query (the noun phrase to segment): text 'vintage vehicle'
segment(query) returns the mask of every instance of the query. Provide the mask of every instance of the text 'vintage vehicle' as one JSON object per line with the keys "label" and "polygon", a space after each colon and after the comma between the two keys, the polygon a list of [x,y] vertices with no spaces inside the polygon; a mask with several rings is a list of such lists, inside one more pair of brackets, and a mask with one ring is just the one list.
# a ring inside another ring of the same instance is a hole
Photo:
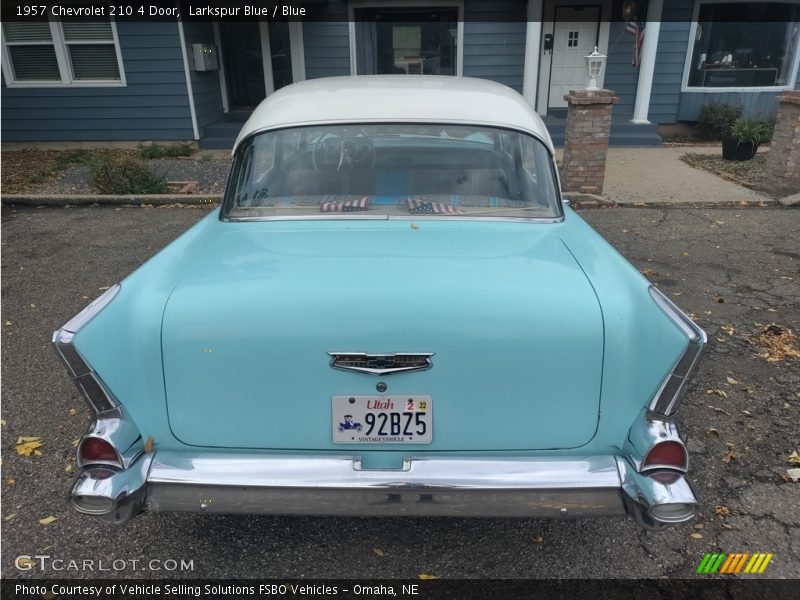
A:
{"label": "text 'vintage vehicle'", "polygon": [[305,81],[275,92],[257,108],[238,136],[223,204],[54,333],[54,345],[97,417],[78,447],[80,474],[70,496],[76,510],[122,523],[142,511],[331,515],[590,516],[631,514],[641,526],[656,528],[690,519],[698,502],[686,477],[688,457],[673,418],[705,343],[705,333],[643,277],[562,201],[552,142],[540,118],[516,91],[482,79],[425,76],[368,76]]}

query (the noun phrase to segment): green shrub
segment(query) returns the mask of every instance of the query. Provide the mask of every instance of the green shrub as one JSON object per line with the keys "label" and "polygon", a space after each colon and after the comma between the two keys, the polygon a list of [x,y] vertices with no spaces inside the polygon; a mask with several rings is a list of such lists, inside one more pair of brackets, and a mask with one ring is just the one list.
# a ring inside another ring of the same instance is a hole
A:
{"label": "green shrub", "polygon": [[140,156],[144,159],[155,159],[166,158],[187,157],[193,155],[195,150],[190,144],[186,143],[163,145],[153,143],[148,146],[142,146],[140,149]]}
{"label": "green shrub", "polygon": [[743,110],[742,106],[711,102],[701,108],[697,124],[698,133],[705,139],[721,140],[724,136],[728,135],[735,121],[741,117]]}
{"label": "green shrub", "polygon": [[93,184],[99,192],[109,194],[159,194],[167,192],[166,181],[152,172],[142,160],[129,156],[119,156],[109,158],[96,167],[93,173]]}
{"label": "green shrub", "polygon": [[729,135],[741,143],[751,143],[757,145],[763,143],[768,140],[771,136],[768,126],[765,122],[740,118],[734,122]]}

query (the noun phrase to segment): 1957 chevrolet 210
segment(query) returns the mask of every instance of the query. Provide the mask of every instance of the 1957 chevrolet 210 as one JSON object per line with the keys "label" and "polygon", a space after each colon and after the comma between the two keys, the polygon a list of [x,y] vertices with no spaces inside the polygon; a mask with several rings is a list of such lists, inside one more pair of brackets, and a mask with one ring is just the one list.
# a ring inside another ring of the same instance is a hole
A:
{"label": "1957 chevrolet 210", "polygon": [[706,341],[705,334],[572,211],[561,198],[552,142],[540,118],[514,90],[483,80],[426,76],[375,76],[312,80],[285,87],[264,101],[245,124],[235,144],[233,164],[222,205],[54,333],[54,345],[97,417],[77,449],[81,472],[70,496],[76,510],[122,523],[142,511],[340,515],[587,516],[631,514],[642,527],[655,528],[691,519],[697,501],[686,476],[688,456],[674,423],[675,412]]}

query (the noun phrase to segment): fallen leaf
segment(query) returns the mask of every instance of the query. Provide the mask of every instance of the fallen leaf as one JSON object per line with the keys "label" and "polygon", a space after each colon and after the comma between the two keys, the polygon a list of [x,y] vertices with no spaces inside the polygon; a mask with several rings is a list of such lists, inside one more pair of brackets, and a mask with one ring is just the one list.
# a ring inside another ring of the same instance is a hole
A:
{"label": "fallen leaf", "polygon": [[729,464],[732,460],[736,460],[740,457],[740,453],[733,449],[734,448],[730,448],[723,457],[722,461]]}
{"label": "fallen leaf", "polygon": [[144,451],[147,455],[148,454],[152,453],[154,441],[152,436],[148,436],[144,447]]}
{"label": "fallen leaf", "polygon": [[696,533],[693,533],[689,536],[695,539],[703,539],[703,535],[699,533],[695,532]]}
{"label": "fallen leaf", "polygon": [[17,454],[21,456],[30,456],[33,454],[37,456],[42,456],[41,450],[37,450],[42,447],[43,443],[39,437],[22,436],[18,438],[16,449]]}
{"label": "fallen leaf", "polygon": [[746,416],[750,417],[752,416],[749,410],[743,410],[740,412]]}
{"label": "fallen leaf", "polygon": [[723,523],[722,526],[723,528],[728,529],[734,529],[733,526],[727,523]]}
{"label": "fallen leaf", "polygon": [[30,306],[32,308],[36,308],[36,304],[31,303]]}
{"label": "fallen leaf", "polygon": [[718,438],[720,437],[720,433],[717,429],[712,427],[713,428],[710,428],[705,432],[709,435],[711,435]]}
{"label": "fallen leaf", "polygon": [[111,287],[109,286],[105,286],[103,287],[99,287],[98,289],[102,291],[108,290]]}
{"label": "fallen leaf", "polygon": [[730,514],[730,510],[727,506],[721,505],[717,505],[714,509],[715,513],[722,518],[726,517]]}
{"label": "fallen leaf", "polygon": [[16,480],[15,479],[11,477],[7,477],[5,480],[6,485],[10,486],[14,486],[16,482]]}
{"label": "fallen leaf", "polygon": [[655,269],[649,268],[644,268],[639,271],[643,274],[648,277],[654,277],[658,275],[658,273]]}
{"label": "fallen leaf", "polygon": [[72,407],[69,411],[69,413],[72,417],[73,416],[77,414],[77,410],[73,408]]}
{"label": "fallen leaf", "polygon": [[373,550],[374,553],[379,556],[385,556],[385,554],[384,550],[378,547],[374,547]]}
{"label": "fallen leaf", "polygon": [[734,385],[738,384],[739,382],[733,378],[729,376],[727,376],[726,379],[729,384]]}
{"label": "fallen leaf", "polygon": [[421,580],[434,580],[439,579],[439,577],[435,575],[424,573],[422,573],[417,576]]}
{"label": "fallen leaf", "polygon": [[786,475],[790,478],[792,482],[795,482],[800,481],[800,468],[791,468],[793,469],[788,469]]}
{"label": "fallen leaf", "polygon": [[12,514],[5,516],[4,519],[7,523],[8,522],[14,519],[17,515],[17,513],[12,513]]}
{"label": "fallen leaf", "polygon": [[675,296],[679,296],[683,295],[683,292],[679,292],[674,292],[670,295]]}
{"label": "fallen leaf", "polygon": [[77,447],[79,445],[80,441],[79,439],[73,439],[71,443],[73,447]]}
{"label": "fallen leaf", "polygon": [[7,421],[4,419],[0,419],[0,425],[5,426],[7,425]]}
{"label": "fallen leaf", "polygon": [[48,525],[52,523],[58,519],[52,515],[38,520],[39,523],[43,525]]}
{"label": "fallen leaf", "polygon": [[709,389],[705,392],[708,394],[712,394],[727,399],[728,395],[727,394],[724,390],[718,389]]}
{"label": "fallen leaf", "polygon": [[787,459],[790,464],[800,464],[800,455],[797,451],[793,451],[788,457]]}
{"label": "fallen leaf", "polygon": [[730,336],[731,336],[735,333],[735,329],[733,325],[727,324],[729,325],[723,325],[721,326],[721,330],[728,334]]}
{"label": "fallen leaf", "polygon": [[800,358],[800,349],[797,345],[797,338],[791,329],[773,323],[762,327],[760,332],[751,337],[751,342],[759,345],[765,350],[756,356],[766,359],[769,362],[775,362],[784,360],[788,358]]}
{"label": "fallen leaf", "polygon": [[704,528],[704,524],[700,523],[696,524],[692,527],[696,530],[700,530]]}
{"label": "fallen leaf", "polygon": [[9,320],[6,320],[5,323],[6,326],[11,326],[12,324],[13,323]]}
{"label": "fallen leaf", "polygon": [[532,541],[535,544],[542,544],[544,540],[543,541],[543,537],[539,536],[535,537],[534,537]]}
{"label": "fallen leaf", "polygon": [[72,464],[68,463],[65,467],[65,472],[69,473],[73,472],[74,468]]}

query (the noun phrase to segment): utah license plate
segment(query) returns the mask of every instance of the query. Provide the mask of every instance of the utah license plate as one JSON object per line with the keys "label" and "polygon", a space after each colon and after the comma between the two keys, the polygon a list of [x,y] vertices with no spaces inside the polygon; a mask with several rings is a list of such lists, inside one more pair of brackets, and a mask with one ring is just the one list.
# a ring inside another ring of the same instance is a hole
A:
{"label": "utah license plate", "polygon": [[334,443],[363,444],[390,444],[395,443],[426,444],[432,442],[432,404],[430,396],[409,395],[399,396],[333,396],[332,401],[332,426]]}

